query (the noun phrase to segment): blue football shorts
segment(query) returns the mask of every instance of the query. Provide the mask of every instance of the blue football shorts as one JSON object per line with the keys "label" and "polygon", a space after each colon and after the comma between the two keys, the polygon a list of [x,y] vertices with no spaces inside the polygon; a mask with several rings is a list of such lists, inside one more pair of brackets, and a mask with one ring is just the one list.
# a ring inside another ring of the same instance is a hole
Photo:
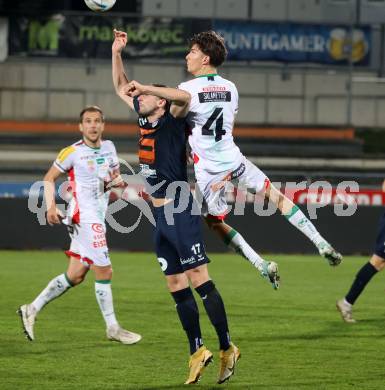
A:
{"label": "blue football shorts", "polygon": [[[209,260],[206,254],[203,239],[200,215],[192,215],[193,200],[192,195],[186,209],[179,213],[171,214],[174,208],[175,200],[161,207],[154,207],[154,215],[156,223],[154,237],[156,254],[162,270],[165,275],[172,275],[182,273],[187,270],[209,263]],[[173,224],[168,223],[166,216],[172,215]]]}

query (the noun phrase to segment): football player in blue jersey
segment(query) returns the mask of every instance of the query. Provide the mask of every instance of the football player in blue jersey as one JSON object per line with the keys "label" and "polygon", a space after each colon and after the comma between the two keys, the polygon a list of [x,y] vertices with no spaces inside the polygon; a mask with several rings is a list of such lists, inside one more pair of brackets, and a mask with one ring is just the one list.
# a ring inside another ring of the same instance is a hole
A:
{"label": "football player in blue jersey", "polygon": [[[220,354],[220,364],[218,383],[223,383],[233,375],[235,366],[240,356],[240,351],[231,341],[225,306],[219,292],[209,275],[207,266],[209,260],[205,252],[201,228],[201,220],[199,212],[194,212],[195,205],[187,179],[186,142],[186,119],[191,95],[184,91],[152,85],[142,85],[135,81],[129,82],[125,75],[120,52],[126,44],[126,35],[115,31],[115,38],[112,48],[112,70],[113,82],[117,93],[138,116],[138,124],[140,129],[139,152],[140,172],[144,178],[153,206],[156,225],[154,236],[157,258],[165,275],[168,288],[175,301],[178,315],[188,338],[190,347],[189,376],[185,383],[192,384],[197,382],[206,366],[212,361],[213,355],[203,344],[199,320],[199,312],[190,284],[200,296],[209,318],[218,335]],[[160,90],[163,97],[158,97]]]}

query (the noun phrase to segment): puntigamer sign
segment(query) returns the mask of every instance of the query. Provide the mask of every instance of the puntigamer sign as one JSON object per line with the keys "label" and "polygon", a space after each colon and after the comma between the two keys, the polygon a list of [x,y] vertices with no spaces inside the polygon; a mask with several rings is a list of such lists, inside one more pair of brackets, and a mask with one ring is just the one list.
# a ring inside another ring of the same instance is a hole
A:
{"label": "puntigamer sign", "polygon": [[309,62],[331,64],[347,64],[351,55],[353,64],[367,65],[370,59],[371,39],[371,31],[369,27],[356,27],[351,32],[349,27],[343,26],[317,25],[286,23],[279,24],[221,21],[214,21],[214,28],[225,38],[229,52],[229,60],[244,60],[292,62]]}

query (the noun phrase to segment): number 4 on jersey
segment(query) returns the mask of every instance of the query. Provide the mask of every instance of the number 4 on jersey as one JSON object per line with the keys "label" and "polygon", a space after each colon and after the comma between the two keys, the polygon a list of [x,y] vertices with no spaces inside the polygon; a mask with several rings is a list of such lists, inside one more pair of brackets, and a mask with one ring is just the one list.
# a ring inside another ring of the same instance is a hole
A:
{"label": "number 4 on jersey", "polygon": [[[202,128],[202,135],[206,135],[213,136],[215,131],[215,141],[217,142],[221,140],[223,135],[226,133],[223,129],[223,112],[222,114],[223,108],[215,108],[215,109],[207,121]],[[211,129],[211,128],[214,123],[215,121],[215,130]]]}

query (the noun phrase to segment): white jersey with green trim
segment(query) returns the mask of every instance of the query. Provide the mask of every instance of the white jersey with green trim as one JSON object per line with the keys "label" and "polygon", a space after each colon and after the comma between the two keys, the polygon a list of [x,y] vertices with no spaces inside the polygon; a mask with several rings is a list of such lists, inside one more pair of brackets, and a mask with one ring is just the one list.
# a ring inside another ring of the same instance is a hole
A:
{"label": "white jersey with green trim", "polygon": [[100,223],[104,224],[109,198],[109,191],[105,192],[105,184],[111,180],[111,172],[119,168],[119,162],[114,144],[108,140],[102,140],[100,148],[92,148],[88,146],[82,141],[77,142],[72,145],[61,150],[53,165],[62,172],[67,173],[71,189],[71,197],[67,211],[67,223]]}
{"label": "white jersey with green trim", "polygon": [[214,172],[221,172],[236,169],[242,161],[243,157],[238,147],[235,145],[232,132],[235,119],[238,109],[238,92],[236,86],[231,81],[227,80],[216,74],[211,74],[197,77],[189,81],[181,83],[178,88],[186,91],[191,94],[191,99],[190,108],[187,120],[192,132],[189,138],[189,143],[195,156],[194,160],[202,168]]}

